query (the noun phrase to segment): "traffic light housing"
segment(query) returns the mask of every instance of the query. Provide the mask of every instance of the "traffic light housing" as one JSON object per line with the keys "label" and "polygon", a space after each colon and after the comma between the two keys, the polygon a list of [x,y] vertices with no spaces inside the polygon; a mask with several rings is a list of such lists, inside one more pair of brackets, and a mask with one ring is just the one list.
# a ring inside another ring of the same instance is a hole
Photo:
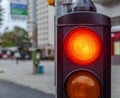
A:
{"label": "traffic light housing", "polygon": [[81,11],[76,10],[78,11],[73,11],[58,18],[57,25],[57,39],[56,50],[57,54],[56,56],[57,76],[57,84],[56,82],[57,88],[57,97],[55,98],[111,98],[111,49],[110,45],[111,41],[111,27],[110,18],[104,15],[96,13],[97,12],[91,11]]}

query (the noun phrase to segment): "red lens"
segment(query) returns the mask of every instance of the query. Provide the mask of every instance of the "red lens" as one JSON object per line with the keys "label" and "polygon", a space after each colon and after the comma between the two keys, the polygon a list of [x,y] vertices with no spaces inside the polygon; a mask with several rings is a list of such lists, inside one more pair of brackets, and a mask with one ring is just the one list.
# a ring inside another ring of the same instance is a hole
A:
{"label": "red lens", "polygon": [[102,45],[101,41],[99,37],[96,33],[96,32],[88,28],[78,28],[76,29],[75,29],[69,32],[64,41],[64,50],[66,55],[70,60],[76,64],[82,65],[86,65],[92,63],[100,56],[102,49]]}

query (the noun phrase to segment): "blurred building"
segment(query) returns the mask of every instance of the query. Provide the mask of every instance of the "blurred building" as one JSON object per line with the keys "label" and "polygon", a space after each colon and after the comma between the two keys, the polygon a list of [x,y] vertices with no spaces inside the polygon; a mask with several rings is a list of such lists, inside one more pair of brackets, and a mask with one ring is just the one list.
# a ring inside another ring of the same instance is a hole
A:
{"label": "blurred building", "polygon": [[48,6],[48,4],[46,0],[28,0],[28,20],[27,27],[28,25],[28,30],[33,39],[32,41],[33,45],[33,47],[37,47],[41,50],[41,54],[42,58],[46,58],[53,57],[54,55],[54,7],[50,6]]}
{"label": "blurred building", "polygon": [[111,44],[112,42],[111,46],[112,58],[113,63],[119,62],[120,52],[120,0],[92,0],[96,2],[96,5],[98,12],[102,13],[109,16],[110,18],[111,16],[112,27],[111,32],[112,30],[111,35]]}

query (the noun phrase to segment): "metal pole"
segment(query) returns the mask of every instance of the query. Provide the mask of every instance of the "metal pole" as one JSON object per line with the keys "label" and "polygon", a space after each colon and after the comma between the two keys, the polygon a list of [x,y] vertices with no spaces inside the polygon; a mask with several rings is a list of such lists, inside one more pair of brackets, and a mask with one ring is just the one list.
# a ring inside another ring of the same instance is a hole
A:
{"label": "metal pole", "polygon": [[71,4],[72,4],[72,0],[56,0],[55,2],[56,14],[56,18],[57,18],[63,15],[68,13],[68,9]]}
{"label": "metal pole", "polygon": [[[55,33],[55,49],[56,47],[55,52],[55,57],[57,57],[57,19],[61,16],[67,13],[68,11],[68,6],[72,4],[72,0],[55,0],[55,27],[54,25]],[[57,85],[56,80],[57,82],[56,78],[57,80],[56,75],[56,74],[55,75],[55,85]],[[56,66],[57,64],[57,58],[55,58],[55,64]],[[56,73],[57,73],[57,70],[55,70],[55,73]],[[55,67],[54,69],[57,69],[55,65]],[[57,95],[54,97],[57,98]]]}

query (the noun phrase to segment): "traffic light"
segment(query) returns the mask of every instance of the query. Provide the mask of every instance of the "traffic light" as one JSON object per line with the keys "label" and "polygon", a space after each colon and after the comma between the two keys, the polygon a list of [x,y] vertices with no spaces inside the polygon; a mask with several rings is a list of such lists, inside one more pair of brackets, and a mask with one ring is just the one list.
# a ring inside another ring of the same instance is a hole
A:
{"label": "traffic light", "polygon": [[55,5],[55,1],[53,0],[48,0],[48,5],[54,6]]}
{"label": "traffic light", "polygon": [[[100,14],[96,13],[96,10],[92,2],[89,0],[78,0],[70,12],[58,18],[57,25],[57,39],[56,50],[57,56],[56,54],[57,78],[57,94],[56,98],[111,98],[111,49],[110,45],[111,41],[111,25],[110,18],[107,16]],[[86,6],[81,6],[81,4],[83,4]]]}

